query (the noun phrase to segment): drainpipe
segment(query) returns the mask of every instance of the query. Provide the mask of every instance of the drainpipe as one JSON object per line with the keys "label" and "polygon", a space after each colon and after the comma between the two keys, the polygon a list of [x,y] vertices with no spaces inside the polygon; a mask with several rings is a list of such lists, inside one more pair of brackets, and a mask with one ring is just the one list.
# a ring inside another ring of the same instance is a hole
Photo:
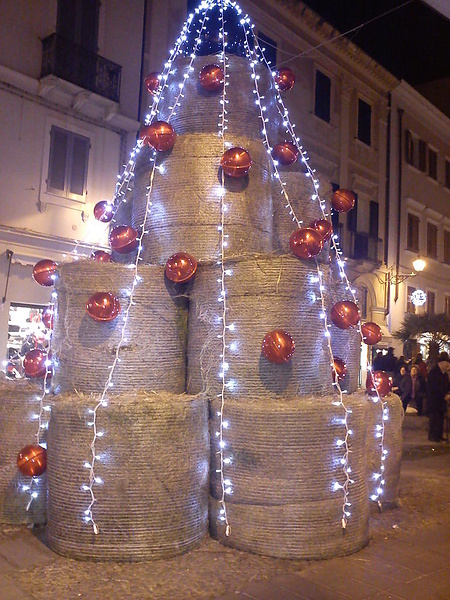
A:
{"label": "drainpipe", "polygon": [[[385,240],[384,247],[384,262],[387,268],[388,267],[389,247],[389,232],[390,210],[390,176],[391,144],[391,103],[392,97],[389,91],[388,96],[387,132],[386,143],[386,169],[385,192],[385,216],[384,239]],[[390,294],[389,283],[387,280],[384,289],[384,296],[385,316],[389,315],[390,307]]]}
{"label": "drainpipe", "polygon": [[403,109],[398,109],[398,187],[397,217],[397,241],[395,264],[395,270],[396,276],[395,289],[394,302],[397,302],[399,294],[399,283],[398,279],[400,259],[400,246],[401,224],[402,193],[402,149],[403,145],[402,136],[402,125]]}

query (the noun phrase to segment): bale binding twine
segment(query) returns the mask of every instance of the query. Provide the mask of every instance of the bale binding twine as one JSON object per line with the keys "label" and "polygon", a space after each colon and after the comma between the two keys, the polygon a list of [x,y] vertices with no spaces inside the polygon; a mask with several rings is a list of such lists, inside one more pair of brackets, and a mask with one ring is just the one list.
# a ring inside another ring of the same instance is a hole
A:
{"label": "bale binding twine", "polygon": [[185,552],[198,544],[207,531],[209,448],[207,400],[200,397],[178,396],[166,393],[152,394],[139,393],[111,397],[107,406],[97,414],[97,427],[105,433],[96,443],[96,452],[100,457],[95,466],[95,472],[104,482],[93,489],[97,500],[93,508],[94,518],[99,528],[99,535],[94,535],[92,524],[84,521],[84,512],[90,502],[90,493],[82,490],[82,485],[89,482],[89,471],[83,464],[92,460],[89,452],[94,430],[86,424],[92,417],[86,410],[95,406],[95,396],[68,394],[60,398],[53,408],[48,435],[48,536],[50,548],[62,555],[80,559],[101,560],[136,561],[169,557]]}

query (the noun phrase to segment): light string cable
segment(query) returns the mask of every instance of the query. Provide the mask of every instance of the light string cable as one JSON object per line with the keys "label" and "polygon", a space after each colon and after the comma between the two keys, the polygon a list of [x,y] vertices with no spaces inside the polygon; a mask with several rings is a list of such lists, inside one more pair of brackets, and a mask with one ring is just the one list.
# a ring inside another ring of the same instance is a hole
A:
{"label": "light string cable", "polygon": [[[349,463],[350,447],[349,438],[352,434],[348,420],[352,410],[345,405],[344,394],[336,374],[333,378],[333,384],[339,394],[339,400],[333,401],[333,405],[338,406],[345,415],[337,421],[344,426],[345,432],[343,438],[337,439],[336,445],[343,450],[340,462],[344,476],[344,483],[335,482],[331,485],[333,491],[342,490],[343,499],[341,525],[344,531],[347,526],[348,518],[351,514],[349,508],[351,504],[349,500],[349,485],[355,482],[350,478],[351,468]],[[327,347],[330,358],[330,365],[334,374],[334,355],[332,349],[324,294],[325,288],[323,281],[323,274],[316,258],[315,260],[317,275],[311,278],[311,283],[317,283],[321,305],[320,319],[323,320]],[[315,191],[314,200],[318,198],[318,181],[313,176],[313,172],[307,163],[307,159],[294,132],[294,126],[290,123],[287,109],[285,108],[274,80],[277,98],[277,108],[283,118],[283,124],[294,139],[295,144],[302,156],[303,161],[309,170],[309,174],[312,178]],[[251,28],[255,50],[252,52],[249,46],[246,32],[246,44],[249,52],[254,55],[255,59],[252,63],[254,69],[255,62],[262,62],[270,69],[269,65]],[[261,104],[261,97],[258,90],[257,77],[254,71],[255,91],[257,95],[257,104],[260,108],[260,112],[263,125],[263,130],[269,154],[272,155],[265,126],[264,108]],[[289,202],[285,207],[299,227],[302,222],[297,218],[293,205]],[[275,176],[280,180],[280,176],[274,163]],[[248,26],[250,22],[247,16],[244,23]],[[279,104],[284,108],[280,112]],[[283,194],[284,186],[281,181]],[[287,197],[286,191],[283,195]],[[277,162],[272,159],[273,163]]]}
{"label": "light string cable", "polygon": [[[134,273],[131,289],[127,290],[128,302],[123,318],[123,322],[121,332],[120,339],[116,347],[113,363],[109,367],[109,375],[95,407],[87,412],[92,416],[88,424],[89,426],[93,427],[93,437],[90,445],[91,455],[91,462],[85,462],[85,466],[89,471],[89,484],[83,484],[82,489],[90,494],[90,504],[84,512],[84,518],[86,522],[91,522],[95,534],[99,534],[99,528],[93,516],[93,509],[94,505],[97,501],[95,494],[95,485],[100,485],[104,482],[96,473],[95,468],[96,462],[101,460],[101,456],[97,454],[96,445],[97,439],[103,436],[104,432],[97,429],[97,419],[99,408],[108,406],[108,391],[113,385],[113,377],[117,364],[121,362],[120,354],[121,346],[127,342],[126,335],[126,330],[129,318],[131,307],[135,305],[134,298],[136,285],[143,279],[138,272],[138,268],[143,248],[142,244],[143,236],[147,233],[146,226],[147,220],[151,211],[151,197],[156,167],[156,151],[154,151],[151,161],[153,165],[151,171],[147,188],[146,199],[146,207],[140,233],[137,239],[138,245],[135,261],[128,266]],[[186,41],[187,37],[184,33],[180,37],[183,43]],[[189,34],[189,28],[183,30]],[[192,17],[187,22],[192,23]],[[157,105],[162,96],[160,94]]]}

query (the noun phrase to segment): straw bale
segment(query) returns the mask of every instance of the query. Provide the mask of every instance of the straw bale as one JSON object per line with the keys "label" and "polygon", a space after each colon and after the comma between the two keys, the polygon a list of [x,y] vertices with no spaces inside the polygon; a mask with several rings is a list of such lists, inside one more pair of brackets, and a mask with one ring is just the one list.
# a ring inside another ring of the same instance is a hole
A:
{"label": "straw bale", "polygon": [[[57,314],[52,346],[59,363],[55,376],[55,385],[62,391],[98,392],[103,390],[109,374],[109,367],[114,359],[117,345],[120,341],[124,315],[129,301],[126,290],[131,288],[135,271],[120,265],[87,260],[60,265],[56,287],[58,294]],[[165,280],[163,267],[144,265],[138,270],[143,279],[135,288],[135,305],[131,307],[124,341],[120,352],[121,362],[117,364],[113,378],[114,390],[118,392],[127,391],[131,383],[136,390],[164,390],[180,393],[185,391],[187,316],[187,301],[174,286]],[[85,304],[92,294],[101,291],[109,291],[116,295],[120,302],[122,311],[118,318],[110,322],[96,322],[85,312]]]}
{"label": "straw bale", "polygon": [[165,393],[151,394],[140,393],[111,397],[108,407],[100,410],[97,417],[97,427],[106,433],[96,442],[96,452],[101,458],[96,464],[96,476],[102,477],[104,484],[95,486],[96,503],[93,508],[94,518],[99,528],[99,534],[95,535],[91,524],[82,520],[91,495],[80,487],[89,482],[89,471],[83,464],[92,459],[89,452],[94,430],[86,424],[93,418],[86,410],[95,406],[95,397],[69,394],[60,398],[53,409],[48,435],[48,534],[50,547],[60,554],[80,559],[100,560],[136,561],[168,557],[182,553],[197,545],[207,531],[209,448],[207,401],[202,397],[177,396]]}
{"label": "straw bale", "polygon": [[[39,494],[31,503],[28,512],[26,508],[30,500],[30,492],[21,490],[23,485],[30,485],[32,478],[22,475],[18,470],[16,461],[18,453],[24,446],[36,443],[37,421],[32,419],[32,415],[39,413],[39,398],[43,389],[37,384],[24,379],[11,381],[2,376],[0,380],[0,522],[16,524],[24,523],[31,524],[41,524],[46,522],[47,477],[45,472],[41,477],[35,477],[32,486],[32,491]],[[45,430],[40,441],[45,442]]]}

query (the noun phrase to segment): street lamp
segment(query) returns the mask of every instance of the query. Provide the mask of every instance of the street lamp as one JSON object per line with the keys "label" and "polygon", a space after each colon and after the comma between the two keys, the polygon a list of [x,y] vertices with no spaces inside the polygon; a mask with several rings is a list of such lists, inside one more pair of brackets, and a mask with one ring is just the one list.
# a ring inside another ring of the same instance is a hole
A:
{"label": "street lamp", "polygon": [[413,277],[420,273],[425,269],[426,265],[426,261],[419,257],[413,261],[413,271],[409,273],[405,274],[401,274],[397,272],[394,272],[394,266],[391,266],[388,271],[385,275],[385,281],[382,283],[385,285],[393,285],[397,286],[408,278]]}

